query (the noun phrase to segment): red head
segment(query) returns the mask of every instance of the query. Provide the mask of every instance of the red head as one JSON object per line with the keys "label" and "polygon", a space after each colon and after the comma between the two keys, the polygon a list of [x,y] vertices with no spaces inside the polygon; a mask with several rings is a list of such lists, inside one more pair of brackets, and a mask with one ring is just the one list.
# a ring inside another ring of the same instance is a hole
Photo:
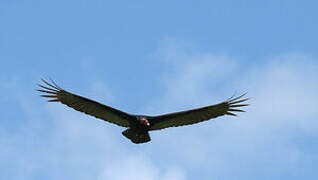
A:
{"label": "red head", "polygon": [[142,124],[149,127],[150,125],[149,121],[144,117],[141,117],[140,120],[141,124]]}

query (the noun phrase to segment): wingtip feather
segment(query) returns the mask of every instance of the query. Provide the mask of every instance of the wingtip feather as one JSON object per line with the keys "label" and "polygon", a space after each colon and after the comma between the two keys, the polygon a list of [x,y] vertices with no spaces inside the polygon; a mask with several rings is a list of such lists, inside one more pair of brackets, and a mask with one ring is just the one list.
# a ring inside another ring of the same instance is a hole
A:
{"label": "wingtip feather", "polygon": [[228,109],[228,111],[232,111],[241,112],[246,112],[244,110],[236,109]]}
{"label": "wingtip feather", "polygon": [[224,113],[227,115],[236,116],[238,116],[236,114],[229,112]]}
{"label": "wingtip feather", "polygon": [[34,89],[37,91],[50,94],[56,94],[56,92],[48,91],[40,89]]}
{"label": "wingtip feather", "polygon": [[50,99],[52,100],[48,100],[48,102],[59,102],[59,100],[57,99]]}
{"label": "wingtip feather", "polygon": [[249,106],[251,104],[236,104],[228,106],[232,108],[233,107],[240,107]]}
{"label": "wingtip feather", "polygon": [[233,98],[230,99],[229,102],[232,102],[237,100],[243,97],[247,94],[247,93],[248,92],[244,93],[237,97]]}
{"label": "wingtip feather", "polygon": [[56,84],[58,83],[54,83],[56,82],[50,78],[50,80],[57,88],[57,89],[61,90],[63,89]]}
{"label": "wingtip feather", "polygon": [[40,84],[36,84],[39,86],[45,89],[56,92],[59,91],[57,89],[53,89],[42,85]]}
{"label": "wingtip feather", "polygon": [[57,98],[57,96],[55,95],[39,95],[42,97],[53,98]]}
{"label": "wingtip feather", "polygon": [[235,104],[243,102],[249,100],[249,98],[244,98],[246,99],[242,99],[237,101],[231,101],[230,104]]}
{"label": "wingtip feather", "polygon": [[45,80],[41,78],[42,82],[43,82],[47,85],[55,89],[60,90],[60,88],[58,88],[55,84],[55,82],[54,84],[52,80],[51,80],[54,85],[51,84]]}

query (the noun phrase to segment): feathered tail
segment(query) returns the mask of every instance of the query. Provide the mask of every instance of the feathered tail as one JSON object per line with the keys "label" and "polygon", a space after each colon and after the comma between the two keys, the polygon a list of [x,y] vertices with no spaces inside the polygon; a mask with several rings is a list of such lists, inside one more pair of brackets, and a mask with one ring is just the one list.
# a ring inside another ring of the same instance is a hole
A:
{"label": "feathered tail", "polygon": [[126,130],[121,133],[125,136],[125,137],[129,139],[134,143],[136,144],[149,142],[151,139],[148,132],[146,131],[142,131],[144,132],[137,131],[134,129],[129,128],[129,129]]}

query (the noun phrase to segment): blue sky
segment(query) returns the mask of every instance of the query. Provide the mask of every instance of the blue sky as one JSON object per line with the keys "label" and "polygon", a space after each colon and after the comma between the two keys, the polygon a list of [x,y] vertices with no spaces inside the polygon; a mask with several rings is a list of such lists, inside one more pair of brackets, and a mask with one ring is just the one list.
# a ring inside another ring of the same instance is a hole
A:
{"label": "blue sky", "polygon": [[[318,73],[317,1],[272,0],[264,1],[235,1],[231,0],[215,1],[180,1],[176,0],[164,1],[125,0],[111,1],[102,0],[78,1],[17,1],[1,0],[0,5],[0,91],[2,95],[0,99],[1,116],[0,127],[0,179],[133,179],[146,180],[235,179],[317,179],[318,141],[318,125],[317,121],[318,91],[317,77]],[[249,92],[251,106],[237,118],[227,117],[183,128],[173,128],[151,133],[152,142],[136,146],[120,134],[124,129],[80,113],[59,104],[46,103],[34,90],[40,78],[54,78],[59,85],[70,91],[99,101],[130,113],[154,115],[217,103],[228,98],[235,92]]]}

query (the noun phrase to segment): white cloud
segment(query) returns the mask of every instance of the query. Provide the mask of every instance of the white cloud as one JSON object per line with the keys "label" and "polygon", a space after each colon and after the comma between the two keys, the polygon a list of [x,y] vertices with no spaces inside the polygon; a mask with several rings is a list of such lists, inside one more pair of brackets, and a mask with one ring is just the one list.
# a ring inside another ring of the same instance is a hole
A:
{"label": "white cloud", "polygon": [[[48,179],[121,179],[128,177],[131,179],[146,180],[159,180],[173,177],[177,180],[184,180],[184,174],[180,169],[172,170],[166,170],[153,164],[153,159],[149,159],[147,154],[137,153],[143,149],[135,145],[120,134],[123,129],[105,122],[72,110],[63,105],[55,103],[43,104],[45,102],[37,96],[38,101],[28,96],[21,96],[17,101],[21,106],[24,119],[21,123],[21,129],[15,128],[13,132],[0,128],[0,140],[2,147],[0,150],[0,167],[8,169],[4,172],[0,171],[0,179],[6,179],[10,178],[17,179],[33,179],[37,177]],[[101,96],[96,98],[105,98],[104,93],[99,90],[104,89],[110,92],[106,85],[99,82],[92,81],[91,89]],[[19,83],[15,83],[14,89],[26,89],[22,86],[19,86]],[[110,93],[106,94],[108,102],[113,99]],[[10,99],[16,93],[7,93]]]}
{"label": "white cloud", "polygon": [[159,173],[158,171],[149,160],[147,160],[141,157],[131,156],[124,155],[124,156],[118,159],[112,163],[107,163],[103,169],[103,171],[100,179],[106,180],[109,179],[115,180],[128,179],[137,180],[141,179],[148,180],[156,180]]}
{"label": "white cloud", "polygon": [[[164,81],[165,92],[163,97],[158,98],[146,111],[153,113],[182,110],[187,108],[216,103],[227,98],[235,91],[241,92],[248,91],[248,96],[253,98],[249,101],[252,105],[246,108],[247,112],[239,114],[239,118],[231,117],[224,117],[215,122],[208,122],[188,127],[174,128],[152,133],[153,141],[160,141],[163,150],[169,150],[180,163],[185,164],[186,169],[192,169],[192,173],[205,172],[200,175],[207,175],[211,178],[232,179],[246,179],[246,177],[255,177],[262,176],[277,179],[283,174],[286,176],[301,177],[304,171],[301,167],[308,162],[304,162],[308,154],[308,148],[312,148],[312,144],[299,145],[299,141],[306,141],[305,136],[312,136],[318,138],[315,134],[318,128],[316,107],[318,107],[318,86],[316,78],[318,74],[318,62],[309,55],[299,53],[285,54],[274,57],[259,65],[251,65],[247,63],[239,64],[232,58],[224,56],[218,56],[208,53],[201,53],[194,55],[178,50],[174,51],[170,48],[167,52],[175,55],[160,56],[171,69],[167,74]],[[269,172],[273,176],[266,176]],[[318,149],[317,145],[313,148]],[[201,169],[202,166],[207,168]],[[180,56],[177,55],[182,52]]]}
{"label": "white cloud", "polygon": [[126,154],[112,163],[105,164],[103,170],[99,179],[108,180],[106,179],[119,180],[125,179],[138,180],[171,180],[169,179],[178,180],[185,180],[185,173],[181,169],[177,168],[171,167],[167,164],[168,169],[164,170],[161,170],[156,166],[147,158],[140,154]]}
{"label": "white cloud", "polygon": [[[247,113],[240,113],[238,117],[223,117],[215,121],[211,121],[187,127],[173,128],[151,133],[152,139],[150,143],[142,145],[134,145],[120,134],[123,129],[74,111],[60,104],[43,105],[43,101],[36,96],[32,97],[20,95],[15,99],[18,89],[27,89],[17,80],[7,83],[6,89],[6,100],[14,98],[21,108],[17,113],[21,113],[24,119],[15,123],[19,127],[12,130],[0,127],[0,142],[2,146],[0,150],[0,167],[6,167],[7,171],[0,173],[0,179],[7,179],[12,176],[16,179],[124,179],[175,180],[196,179],[245,179],[281,179],[281,177],[294,177],[298,179],[309,171],[303,167],[316,160],[318,146],[311,142],[317,138],[317,121],[318,115],[316,110],[318,99],[316,77],[318,73],[318,63],[313,57],[303,54],[285,54],[272,58],[258,66],[245,63],[241,64],[232,57],[212,53],[196,52],[191,45],[184,45],[173,40],[172,42],[166,41],[166,45],[157,53],[166,65],[168,69],[162,80],[164,92],[162,97],[157,97],[149,106],[145,107],[145,112],[160,113],[179,110],[216,103],[226,99],[236,91],[240,93],[245,91],[249,92],[251,106],[246,108]],[[110,88],[100,81],[92,79],[88,91],[88,95],[98,92],[95,98],[101,98],[102,102],[111,103],[115,101]]]}

